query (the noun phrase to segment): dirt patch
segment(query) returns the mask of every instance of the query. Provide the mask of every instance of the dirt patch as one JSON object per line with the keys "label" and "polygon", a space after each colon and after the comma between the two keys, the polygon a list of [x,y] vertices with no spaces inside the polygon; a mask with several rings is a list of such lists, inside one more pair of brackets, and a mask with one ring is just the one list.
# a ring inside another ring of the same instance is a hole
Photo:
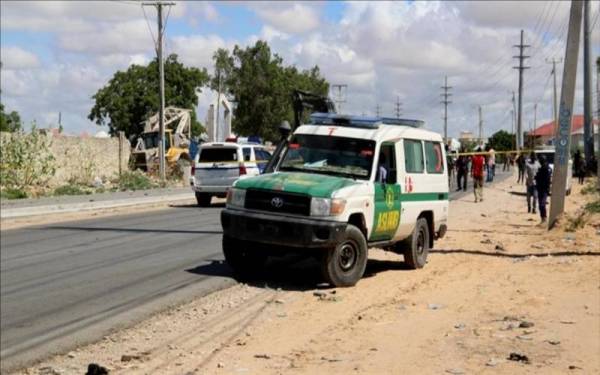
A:
{"label": "dirt patch", "polygon": [[[277,287],[239,285],[160,314],[134,327],[106,337],[100,342],[54,358],[22,372],[33,373],[48,367],[64,373],[82,373],[92,361],[106,367],[113,373],[281,374],[350,373],[378,374],[391,373],[463,374],[474,373],[587,373],[600,373],[600,215],[591,215],[583,227],[573,232],[565,232],[564,223],[551,232],[538,224],[540,217],[527,213],[525,197],[510,193],[525,191],[511,179],[496,186],[484,188],[484,202],[475,204],[471,195],[451,203],[448,236],[437,243],[426,267],[416,271],[406,270],[401,256],[372,248],[366,277],[355,287],[344,289],[317,289],[283,281]],[[576,185],[565,207],[572,214],[590,198],[580,194],[580,186]]]}

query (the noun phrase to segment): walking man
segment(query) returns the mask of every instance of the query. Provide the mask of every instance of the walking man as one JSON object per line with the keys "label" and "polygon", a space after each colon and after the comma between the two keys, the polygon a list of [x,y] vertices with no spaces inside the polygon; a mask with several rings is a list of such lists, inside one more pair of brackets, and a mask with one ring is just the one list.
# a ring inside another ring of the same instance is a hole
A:
{"label": "walking man", "polygon": [[583,184],[585,173],[586,168],[585,167],[585,162],[582,157],[581,153],[579,149],[575,152],[573,160],[573,166],[575,171],[575,175],[578,177],[579,184]]}
{"label": "walking man", "polygon": [[525,157],[523,154],[519,154],[516,161],[517,162],[518,172],[518,178],[517,183],[524,183],[525,181],[525,163],[526,165]]}
{"label": "walking man", "polygon": [[540,165],[536,158],[535,152],[531,152],[530,156],[526,164],[526,191],[527,199],[528,213],[536,214],[536,209],[538,194],[536,189],[535,178],[537,173],[540,168]]}
{"label": "walking man", "polygon": [[482,148],[478,147],[475,151],[479,153],[473,156],[472,161],[471,171],[471,175],[473,179],[474,188],[475,202],[483,201],[483,181],[485,158],[480,153]]}
{"label": "walking man", "polygon": [[539,208],[541,220],[541,224],[545,223],[547,217],[546,208],[547,198],[549,194],[550,187],[551,181],[551,176],[552,172],[548,163],[544,156],[540,154],[540,161],[539,159],[541,165],[535,177],[535,182],[538,195]]}
{"label": "walking man", "polygon": [[495,153],[494,149],[490,147],[488,150],[488,156],[487,165],[488,171],[487,178],[486,182],[492,182],[494,178],[495,174]]}
{"label": "walking man", "polygon": [[456,162],[457,185],[458,183],[457,191],[463,190],[466,191],[467,189],[467,173],[468,169],[467,164],[467,157],[463,155],[460,155]]}

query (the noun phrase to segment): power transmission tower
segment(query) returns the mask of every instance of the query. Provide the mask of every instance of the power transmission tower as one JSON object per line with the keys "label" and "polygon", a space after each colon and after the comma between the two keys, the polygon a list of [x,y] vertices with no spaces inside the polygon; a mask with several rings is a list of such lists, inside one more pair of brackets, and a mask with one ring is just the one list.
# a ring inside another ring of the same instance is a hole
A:
{"label": "power transmission tower", "polygon": [[583,52],[584,66],[583,78],[584,84],[584,150],[586,165],[590,165],[594,154],[594,143],[592,123],[592,91],[591,89],[592,79],[591,45],[591,33],[590,20],[591,12],[589,0],[585,0],[583,16],[584,50]]}
{"label": "power transmission tower", "polygon": [[482,111],[482,107],[480,106],[478,107],[479,111],[479,142],[480,146],[483,146],[483,124]]}
{"label": "power transmission tower", "polygon": [[401,107],[403,103],[401,101],[400,103],[400,98],[401,97],[397,96],[396,107],[396,118],[400,118],[401,114]]}
{"label": "power transmission tower", "polygon": [[440,102],[445,105],[444,106],[444,118],[443,116],[444,122],[444,143],[447,143],[448,139],[447,130],[447,110],[448,104],[449,104],[453,103],[447,99],[453,95],[448,91],[452,89],[452,86],[448,86],[447,77],[446,75],[444,81],[444,86],[440,87],[445,91],[440,95],[445,99]]}
{"label": "power transmission tower", "polygon": [[557,59],[553,58],[550,60],[546,59],[546,62],[552,64],[553,68],[552,67],[553,83],[554,87],[553,88],[553,107],[554,133],[556,133],[556,129],[558,128],[558,112],[557,91],[556,68],[556,64],[558,63],[562,63],[563,59]]}
{"label": "power transmission tower", "polygon": [[[346,95],[348,85],[346,84],[332,84],[332,91],[337,93],[335,96],[334,102],[336,103],[336,109],[338,113],[341,113],[341,105],[346,102]],[[344,91],[344,93],[341,92]]]}
{"label": "power transmission tower", "polygon": [[512,67],[519,70],[519,81],[518,108],[517,131],[517,151],[521,148],[523,143],[522,140],[522,107],[523,85],[523,72],[525,69],[529,69],[529,67],[524,66],[524,60],[530,56],[523,56],[524,49],[530,47],[530,45],[524,45],[524,32],[525,31],[521,30],[520,37],[520,44],[513,46],[519,48],[519,56],[512,56],[519,59],[519,67]]}
{"label": "power transmission tower", "polygon": [[378,103],[376,106],[376,117],[380,117],[380,106]]}
{"label": "power transmission tower", "polygon": [[164,32],[163,19],[163,6],[174,6],[176,3],[157,1],[155,2],[143,3],[142,6],[153,6],[157,8],[158,31],[158,37],[156,49],[159,68],[159,94],[160,98],[159,107],[159,172],[161,180],[165,180],[166,175],[165,166],[165,139],[164,116],[165,99],[164,96],[164,72],[163,49],[163,36]]}

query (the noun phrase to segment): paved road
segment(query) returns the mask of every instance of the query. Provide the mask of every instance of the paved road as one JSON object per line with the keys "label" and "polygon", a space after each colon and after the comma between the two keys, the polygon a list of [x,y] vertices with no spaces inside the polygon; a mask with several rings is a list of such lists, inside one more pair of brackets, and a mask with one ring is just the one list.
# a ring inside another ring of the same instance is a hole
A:
{"label": "paved road", "polygon": [[[0,331],[0,359],[4,370],[53,353],[63,352],[80,344],[98,339],[111,330],[130,325],[167,306],[200,296],[235,283],[227,266],[221,263],[221,228],[219,222],[220,207],[202,209],[189,205],[141,214],[110,217],[14,230],[3,231],[0,240]],[[472,193],[470,189],[467,193],[451,193],[453,200]]]}

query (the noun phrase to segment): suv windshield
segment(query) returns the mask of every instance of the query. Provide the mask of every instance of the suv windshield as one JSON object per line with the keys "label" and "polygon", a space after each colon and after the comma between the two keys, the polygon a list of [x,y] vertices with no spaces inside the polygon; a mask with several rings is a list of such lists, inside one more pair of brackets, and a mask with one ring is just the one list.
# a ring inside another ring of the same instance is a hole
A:
{"label": "suv windshield", "polygon": [[[156,148],[159,147],[159,133],[157,132],[150,132],[146,133],[143,133],[141,136],[143,140],[145,148],[146,149]],[[165,136],[165,149],[170,149],[169,135],[166,131]]]}
{"label": "suv windshield", "polygon": [[368,140],[341,137],[299,134],[293,137],[279,169],[285,171],[299,171],[311,173],[318,173],[363,179],[370,179],[371,169],[376,142]]}

